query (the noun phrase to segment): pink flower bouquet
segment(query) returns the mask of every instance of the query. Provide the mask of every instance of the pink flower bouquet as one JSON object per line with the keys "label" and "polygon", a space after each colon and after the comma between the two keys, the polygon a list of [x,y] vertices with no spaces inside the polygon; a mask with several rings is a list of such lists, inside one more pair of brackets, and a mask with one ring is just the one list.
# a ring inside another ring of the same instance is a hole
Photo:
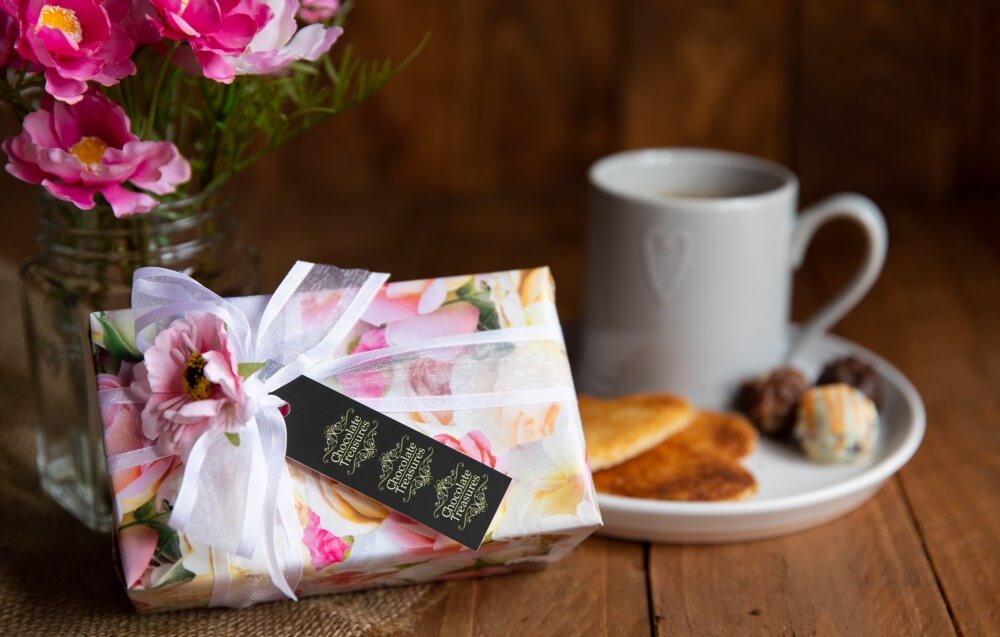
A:
{"label": "pink flower bouquet", "polygon": [[339,1],[319,0],[0,0],[0,101],[7,103],[22,123],[23,132],[1,143],[8,173],[24,181],[42,186],[49,195],[85,211],[106,203],[117,217],[149,213],[160,203],[214,189],[257,158],[327,117],[372,94],[397,70],[386,63],[359,63],[346,50],[340,63],[331,62],[328,53],[343,32]]}

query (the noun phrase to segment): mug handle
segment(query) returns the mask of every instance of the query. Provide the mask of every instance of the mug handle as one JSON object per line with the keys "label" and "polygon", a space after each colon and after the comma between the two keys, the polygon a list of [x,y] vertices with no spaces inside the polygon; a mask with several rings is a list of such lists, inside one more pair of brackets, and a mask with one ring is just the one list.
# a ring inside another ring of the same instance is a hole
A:
{"label": "mug handle", "polygon": [[875,282],[882,268],[886,255],[888,240],[885,220],[878,206],[867,197],[852,193],[843,193],[828,198],[804,210],[799,216],[793,229],[791,249],[792,267],[794,271],[800,267],[812,238],[819,227],[836,218],[844,218],[856,222],[865,233],[867,248],[864,260],[849,282],[838,294],[803,325],[789,352],[789,358],[837,322],[858,303]]}

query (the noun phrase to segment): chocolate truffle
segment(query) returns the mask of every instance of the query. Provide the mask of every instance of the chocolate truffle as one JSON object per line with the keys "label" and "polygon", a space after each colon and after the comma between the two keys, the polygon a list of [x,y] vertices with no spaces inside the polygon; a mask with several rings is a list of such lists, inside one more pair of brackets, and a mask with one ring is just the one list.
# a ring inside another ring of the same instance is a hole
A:
{"label": "chocolate truffle", "polygon": [[878,412],[873,402],[862,392],[846,384],[832,384],[814,387],[803,394],[799,405],[794,434],[809,458],[817,462],[828,464],[856,462],[869,456],[874,448],[879,422]]}
{"label": "chocolate truffle", "polygon": [[745,414],[763,434],[776,437],[783,437],[789,434],[795,422],[797,406],[802,395],[810,385],[809,381],[800,371],[792,367],[778,367],[770,372],[744,382],[737,398],[736,407]]}
{"label": "chocolate truffle", "polygon": [[861,391],[879,407],[882,403],[882,380],[872,366],[852,356],[846,356],[829,362],[822,371],[816,385],[826,385],[840,383],[847,384]]}

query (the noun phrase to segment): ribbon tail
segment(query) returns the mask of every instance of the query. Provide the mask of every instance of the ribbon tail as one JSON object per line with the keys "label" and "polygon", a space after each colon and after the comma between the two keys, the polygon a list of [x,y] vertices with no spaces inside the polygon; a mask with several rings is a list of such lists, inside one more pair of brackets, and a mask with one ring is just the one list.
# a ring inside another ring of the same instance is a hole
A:
{"label": "ribbon tail", "polygon": [[187,533],[200,489],[201,471],[209,449],[217,436],[215,432],[205,432],[194,444],[185,462],[185,470],[168,521],[168,525],[181,533]]}
{"label": "ribbon tail", "polygon": [[291,485],[291,479],[286,462],[282,474],[278,497],[278,512],[285,538],[285,575],[290,589],[295,590],[301,580],[304,566],[301,549],[304,531],[296,514]]}
{"label": "ribbon tail", "polygon": [[252,556],[259,536],[265,476],[255,469],[264,463],[264,456],[259,449],[258,428],[252,419],[241,433],[239,444],[234,443],[220,431],[208,430],[198,438],[185,461],[184,471],[169,520],[168,525],[185,535],[190,540],[207,545],[213,549],[247,558]]}
{"label": "ribbon tail", "polygon": [[[267,478],[263,501],[263,526],[265,559],[272,582],[284,595],[293,600],[298,600],[284,569],[279,564],[277,547],[275,543],[275,526],[281,517],[283,530],[288,522],[280,515],[279,500],[279,490],[286,470],[285,461],[287,434],[283,419],[277,407],[270,406],[260,411],[258,417],[261,444],[267,464]],[[291,492],[287,489],[288,503],[291,504]]]}

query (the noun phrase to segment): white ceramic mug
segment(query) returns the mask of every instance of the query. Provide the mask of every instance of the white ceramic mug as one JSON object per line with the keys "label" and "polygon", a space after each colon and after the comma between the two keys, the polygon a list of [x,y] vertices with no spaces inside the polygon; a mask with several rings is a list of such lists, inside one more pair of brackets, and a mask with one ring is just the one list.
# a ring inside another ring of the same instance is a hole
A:
{"label": "white ceramic mug", "polygon": [[[792,171],[767,160],[736,153],[697,149],[651,149],[619,153],[597,161],[590,170],[591,193],[586,260],[586,291],[577,382],[582,391],[599,395],[652,391],[675,392],[704,407],[728,406],[740,382],[783,362],[791,353],[833,325],[859,301],[878,277],[888,248],[884,218],[875,203],[858,194],[838,194],[796,215],[798,181]],[[789,326],[792,273],[801,262],[809,242],[817,228],[837,216],[855,221],[864,231],[868,246],[865,261],[848,285],[806,323],[792,343]]]}

